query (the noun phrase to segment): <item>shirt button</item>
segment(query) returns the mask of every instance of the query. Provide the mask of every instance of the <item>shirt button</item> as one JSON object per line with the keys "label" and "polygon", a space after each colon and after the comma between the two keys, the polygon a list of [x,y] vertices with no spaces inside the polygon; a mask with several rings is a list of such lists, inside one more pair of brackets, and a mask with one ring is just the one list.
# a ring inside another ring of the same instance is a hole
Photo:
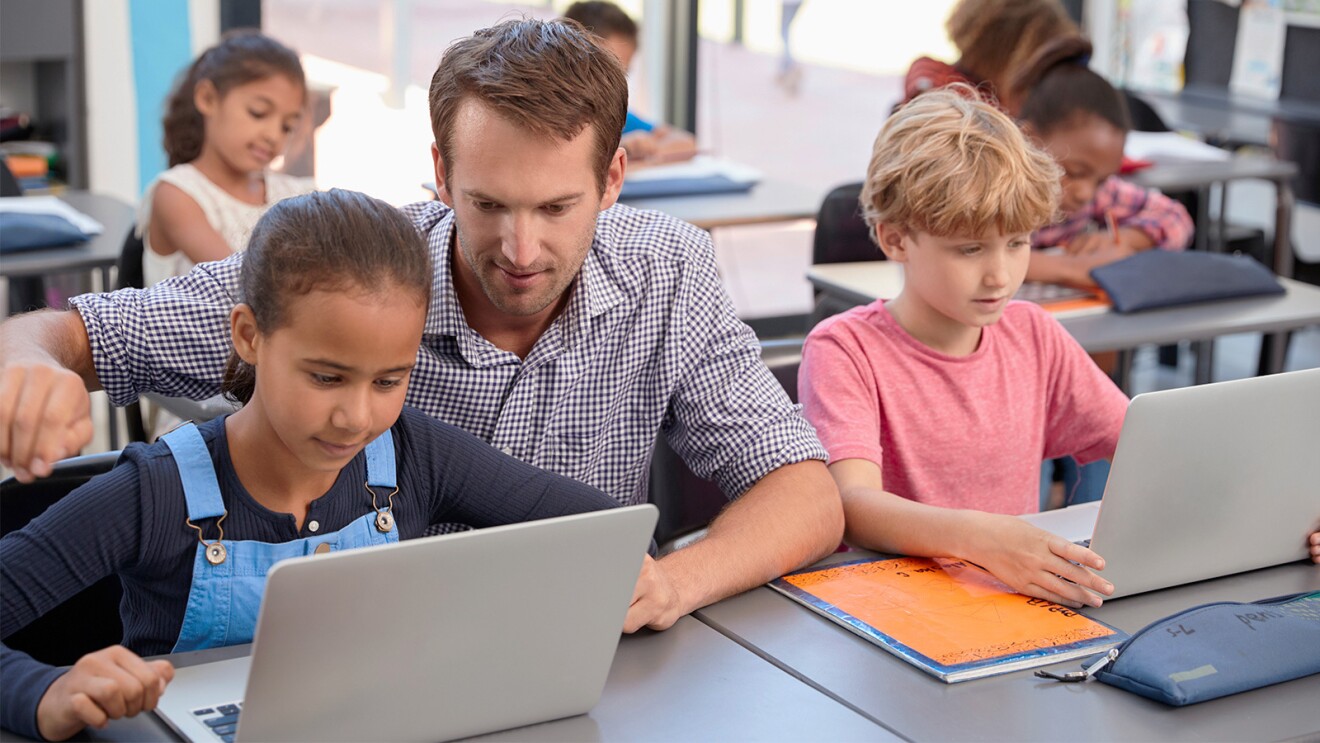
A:
{"label": "shirt button", "polygon": [[319,529],[319,521],[313,520],[307,523],[307,529],[311,532],[317,532]]}

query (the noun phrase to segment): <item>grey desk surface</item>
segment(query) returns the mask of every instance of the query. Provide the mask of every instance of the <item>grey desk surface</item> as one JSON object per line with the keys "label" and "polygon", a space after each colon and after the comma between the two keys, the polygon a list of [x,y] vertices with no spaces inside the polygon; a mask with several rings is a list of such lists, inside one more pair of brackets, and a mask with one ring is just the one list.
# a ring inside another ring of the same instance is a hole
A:
{"label": "grey desk surface", "polygon": [[815,218],[823,198],[823,193],[796,183],[764,179],[748,192],[637,199],[620,202],[638,209],[652,209],[666,213],[707,230],[719,227],[773,223]]}
{"label": "grey desk surface", "polygon": [[1247,157],[1243,156],[1220,161],[1160,162],[1154,166],[1125,177],[1131,181],[1147,188],[1155,188],[1165,192],[1192,190],[1223,182],[1248,179],[1261,179],[1278,182],[1293,178],[1298,172],[1297,164],[1268,157]]}
{"label": "grey desk surface", "polygon": [[[1285,278],[1279,278],[1287,292],[1282,295],[1191,305],[1124,315],[1112,311],[1060,318],[1060,322],[1087,351],[1096,352],[1134,348],[1142,345],[1174,343],[1183,340],[1203,340],[1236,333],[1285,331],[1320,323],[1320,288]],[[880,297],[893,298],[902,285],[900,264],[884,261],[866,262],[814,265],[808,272],[808,278],[815,287],[846,302],[866,304]]]}
{"label": "grey desk surface", "polygon": [[[604,740],[686,740],[793,741],[817,739],[885,741],[899,738],[825,695],[789,675],[691,617],[683,618],[667,632],[646,632],[622,638],[600,702],[588,714],[484,736],[481,740],[530,741],[561,740],[583,741]],[[152,714],[112,723],[105,731],[87,730],[90,740],[131,741],[173,741],[173,734]],[[180,666],[238,656],[249,652],[249,645],[177,656],[173,658]]]}
{"label": "grey desk surface", "polygon": [[[1320,674],[1184,708],[1172,708],[1099,683],[1066,684],[1040,679],[1025,671],[949,685],[930,677],[865,640],[767,588],[759,588],[698,611],[702,620],[873,719],[905,738],[916,740],[1272,740],[1320,737]],[[1117,600],[1086,614],[1130,632],[1158,618],[1191,606],[1216,600],[1254,600],[1296,592],[1320,590],[1320,568],[1304,562],[1287,565]],[[1077,661],[1055,665],[1062,670],[1077,670]],[[855,553],[833,556],[828,562],[859,557]]]}
{"label": "grey desk surface", "polygon": [[36,276],[52,273],[105,269],[116,264],[127,232],[134,222],[135,215],[132,207],[110,196],[85,192],[70,192],[59,197],[72,206],[95,219],[103,225],[104,231],[87,242],[71,246],[34,250],[4,256],[0,261],[0,276],[9,277]]}
{"label": "grey desk surface", "polygon": [[1196,132],[1211,140],[1267,146],[1269,142],[1271,122],[1273,118],[1315,122],[1320,122],[1320,104],[1302,101],[1268,100],[1234,94],[1223,88],[1190,86],[1179,93],[1135,92],[1138,96],[1154,107],[1168,127]]}

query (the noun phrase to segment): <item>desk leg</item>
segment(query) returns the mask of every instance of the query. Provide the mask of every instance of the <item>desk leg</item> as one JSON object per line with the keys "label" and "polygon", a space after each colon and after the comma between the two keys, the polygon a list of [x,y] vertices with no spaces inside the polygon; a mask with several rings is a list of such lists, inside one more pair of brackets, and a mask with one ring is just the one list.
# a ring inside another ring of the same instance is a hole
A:
{"label": "desk leg", "polygon": [[1210,383],[1213,379],[1214,345],[1213,339],[1209,340],[1194,341],[1191,345],[1195,357],[1194,384],[1199,385]]}
{"label": "desk leg", "polygon": [[[1294,269],[1294,259],[1291,242],[1291,222],[1294,200],[1290,182],[1286,179],[1279,179],[1276,183],[1276,218],[1273,251],[1273,270],[1277,276],[1292,277]],[[1283,371],[1289,339],[1289,333],[1263,335],[1257,375],[1275,374]]]}
{"label": "desk leg", "polygon": [[1111,377],[1116,385],[1126,394],[1130,397],[1133,393],[1130,389],[1134,357],[1137,349],[1122,349],[1117,352],[1117,361]]}

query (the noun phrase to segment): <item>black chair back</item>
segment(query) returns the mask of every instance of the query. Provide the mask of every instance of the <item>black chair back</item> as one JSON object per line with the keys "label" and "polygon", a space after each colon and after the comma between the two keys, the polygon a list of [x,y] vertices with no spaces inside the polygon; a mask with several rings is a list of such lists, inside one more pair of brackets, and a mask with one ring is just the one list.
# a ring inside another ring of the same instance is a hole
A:
{"label": "black chair back", "polygon": [[813,264],[819,264],[883,260],[884,255],[872,240],[859,205],[859,199],[863,184],[859,182],[838,186],[828,193],[822,203],[817,216],[817,223],[813,243]]}
{"label": "black chair back", "polygon": [[[86,654],[121,642],[123,633],[119,612],[122,590],[118,576],[108,576],[79,593],[24,628],[3,639],[8,646],[27,653],[37,660],[56,666],[70,665]],[[119,451],[67,459],[57,463],[51,476],[26,485],[10,477],[0,483],[0,536],[20,529],[65,495],[92,478],[112,469],[119,456]]]}

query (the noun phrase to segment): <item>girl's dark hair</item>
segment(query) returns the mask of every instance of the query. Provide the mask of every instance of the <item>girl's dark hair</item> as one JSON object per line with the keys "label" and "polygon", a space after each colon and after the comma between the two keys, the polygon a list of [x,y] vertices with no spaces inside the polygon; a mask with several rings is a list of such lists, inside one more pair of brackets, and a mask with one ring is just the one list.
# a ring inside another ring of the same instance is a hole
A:
{"label": "girl's dark hair", "polygon": [[194,102],[195,89],[202,80],[209,80],[222,96],[234,87],[279,74],[286,76],[306,93],[305,75],[296,53],[279,42],[252,29],[238,29],[225,34],[219,43],[202,53],[183,74],[167,100],[163,125],[164,133],[163,142],[170,167],[192,161],[200,155],[204,139],[204,121]]}
{"label": "girl's dark hair", "polygon": [[1132,128],[1126,100],[1108,81],[1087,67],[1092,51],[1092,44],[1080,35],[1055,39],[1042,47],[1014,78],[1012,88],[1023,102],[1019,116],[1022,121],[1030,123],[1039,135],[1045,135],[1081,114],[1097,116],[1125,133]]}
{"label": "girl's dark hair", "polygon": [[[256,224],[243,257],[240,276],[239,300],[251,307],[259,332],[270,333],[285,324],[290,299],[316,291],[407,292],[415,295],[422,304],[428,303],[432,284],[431,260],[424,239],[406,217],[387,203],[354,191],[336,189],[325,192],[315,192],[282,200],[269,209]],[[231,352],[222,383],[222,392],[233,401],[248,403],[255,389],[255,369]]]}

